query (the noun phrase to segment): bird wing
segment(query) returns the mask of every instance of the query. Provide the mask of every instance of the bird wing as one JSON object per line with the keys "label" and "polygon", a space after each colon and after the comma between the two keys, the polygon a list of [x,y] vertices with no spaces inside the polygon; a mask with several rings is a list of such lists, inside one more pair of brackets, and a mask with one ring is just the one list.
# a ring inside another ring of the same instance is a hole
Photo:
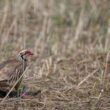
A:
{"label": "bird wing", "polygon": [[8,79],[12,76],[10,75],[14,73],[15,70],[16,72],[16,67],[22,64],[20,63],[22,62],[20,62],[15,59],[13,60],[9,60],[4,62],[0,64],[0,82],[4,82],[8,80],[10,80]]}

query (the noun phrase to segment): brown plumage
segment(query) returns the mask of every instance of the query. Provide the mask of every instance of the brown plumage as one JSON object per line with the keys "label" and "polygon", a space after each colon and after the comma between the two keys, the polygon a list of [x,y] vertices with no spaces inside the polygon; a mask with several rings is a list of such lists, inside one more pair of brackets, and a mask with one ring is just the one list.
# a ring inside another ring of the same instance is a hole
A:
{"label": "brown plumage", "polygon": [[[0,64],[0,90],[4,91],[8,91],[16,82],[20,77],[25,70],[28,64],[28,60],[29,56],[30,56],[34,54],[29,50],[25,49],[27,50],[22,50],[17,56],[16,58],[5,61]],[[21,82],[21,80],[20,80],[15,87],[15,91],[16,90],[18,89]]]}

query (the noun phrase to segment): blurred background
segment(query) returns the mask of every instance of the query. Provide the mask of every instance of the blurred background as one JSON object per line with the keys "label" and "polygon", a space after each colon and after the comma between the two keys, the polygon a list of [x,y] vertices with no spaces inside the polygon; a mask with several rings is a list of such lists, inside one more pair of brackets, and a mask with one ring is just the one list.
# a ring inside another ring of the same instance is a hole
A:
{"label": "blurred background", "polygon": [[72,54],[82,48],[91,51],[105,51],[109,50],[110,44],[109,46],[110,22],[109,15],[110,17],[109,8],[110,2],[107,0],[86,0],[82,1],[78,0],[59,0],[61,1],[55,0],[46,0],[48,1],[40,0],[6,0],[0,0],[0,50],[1,52],[0,57],[6,57],[8,56],[14,51],[20,50],[24,48],[33,48],[35,52],[39,52],[41,57],[42,56],[60,55],[65,54]]}
{"label": "blurred background", "polygon": [[[110,110],[110,98],[108,98],[110,95],[110,75],[105,73],[110,72],[107,65],[108,60],[105,58],[109,59],[110,39],[110,0],[0,0],[0,61],[7,59],[12,56],[15,57],[16,53],[23,49],[28,48],[32,48],[34,52],[37,56],[25,76],[23,83],[29,87],[31,92],[34,91],[41,90],[40,96],[28,98],[28,100],[22,99],[19,101],[13,99],[7,103],[4,103],[0,108],[5,110],[10,108],[10,110],[16,110],[17,108],[20,110],[24,109],[27,110],[36,110],[36,106],[40,110],[87,110],[91,108],[91,110]],[[106,80],[104,79],[109,78]]]}

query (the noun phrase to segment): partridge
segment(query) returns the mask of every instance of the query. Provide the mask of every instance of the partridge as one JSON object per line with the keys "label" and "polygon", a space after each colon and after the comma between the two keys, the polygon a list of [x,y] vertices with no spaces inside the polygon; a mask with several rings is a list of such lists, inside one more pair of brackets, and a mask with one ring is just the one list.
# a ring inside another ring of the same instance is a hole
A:
{"label": "partridge", "polygon": [[[28,65],[28,61],[31,55],[32,57],[33,53],[31,50],[27,49],[20,51],[16,57],[3,62],[0,64],[0,90],[4,91],[6,92],[10,90],[16,82],[18,79],[19,81],[19,79],[25,70]],[[14,88],[15,90],[19,90],[18,89],[22,80],[22,77],[21,79],[16,85]]]}

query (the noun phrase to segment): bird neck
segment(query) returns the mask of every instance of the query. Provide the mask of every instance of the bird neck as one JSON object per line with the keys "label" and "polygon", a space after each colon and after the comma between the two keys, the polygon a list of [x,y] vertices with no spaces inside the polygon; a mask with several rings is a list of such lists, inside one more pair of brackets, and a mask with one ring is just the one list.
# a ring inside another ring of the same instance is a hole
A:
{"label": "bird neck", "polygon": [[27,62],[26,56],[25,58],[23,55],[18,55],[17,58],[20,62]]}
{"label": "bird neck", "polygon": [[24,63],[24,61],[27,62],[27,59],[22,55],[21,54],[21,58]]}

